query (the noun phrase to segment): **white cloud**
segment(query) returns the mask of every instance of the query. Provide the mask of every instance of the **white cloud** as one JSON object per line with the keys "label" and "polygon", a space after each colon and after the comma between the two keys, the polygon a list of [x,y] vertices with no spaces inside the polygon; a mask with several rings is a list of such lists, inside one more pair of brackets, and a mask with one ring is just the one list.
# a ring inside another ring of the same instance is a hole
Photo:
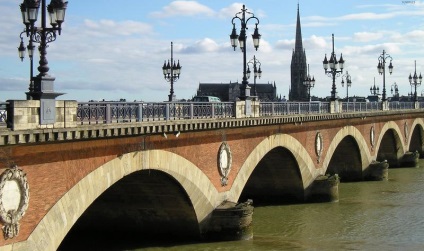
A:
{"label": "white cloud", "polygon": [[204,38],[204,39],[197,41],[192,45],[186,47],[181,50],[182,53],[200,53],[213,52],[217,52],[219,49],[219,45],[213,40],[209,38]]}
{"label": "white cloud", "polygon": [[153,12],[150,14],[152,17],[159,18],[167,18],[175,16],[193,16],[202,15],[211,16],[215,15],[215,12],[211,9],[210,8],[195,1],[173,1],[168,5],[164,7],[163,7],[162,11]]}
{"label": "white cloud", "polygon": [[383,35],[381,32],[376,33],[368,32],[356,32],[353,37],[354,41],[359,42],[368,42],[380,39],[384,36]]}
{"label": "white cloud", "polygon": [[87,19],[84,20],[84,24],[87,29],[95,34],[105,36],[111,36],[122,35],[126,36],[135,35],[143,35],[152,33],[152,27],[148,24],[132,21],[124,21],[118,22],[111,20],[104,19],[97,21]]}

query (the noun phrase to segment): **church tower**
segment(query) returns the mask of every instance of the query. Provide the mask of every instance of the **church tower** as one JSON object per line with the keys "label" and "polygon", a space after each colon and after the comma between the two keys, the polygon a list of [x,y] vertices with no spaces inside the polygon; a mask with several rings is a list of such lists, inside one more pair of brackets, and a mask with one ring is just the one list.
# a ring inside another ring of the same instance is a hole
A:
{"label": "church tower", "polygon": [[297,13],[296,34],[295,47],[292,54],[291,69],[291,86],[289,94],[289,101],[308,101],[307,87],[303,85],[303,81],[307,74],[307,70],[306,55],[305,51],[303,47],[301,29],[299,7],[298,3]]}

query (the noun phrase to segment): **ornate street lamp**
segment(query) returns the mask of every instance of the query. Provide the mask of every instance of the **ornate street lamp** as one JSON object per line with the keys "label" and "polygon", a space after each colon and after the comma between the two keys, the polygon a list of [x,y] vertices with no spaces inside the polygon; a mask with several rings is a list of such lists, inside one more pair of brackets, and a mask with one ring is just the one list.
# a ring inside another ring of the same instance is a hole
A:
{"label": "ornate street lamp", "polygon": [[311,79],[309,69],[309,63],[308,65],[308,73],[306,78],[304,79],[303,84],[303,85],[307,87],[308,91],[308,99],[310,103],[311,99],[311,91],[310,93],[311,88],[313,88],[315,84],[315,80],[313,76]]}
{"label": "ornate street lamp", "polygon": [[350,88],[352,84],[351,77],[348,73],[348,71],[346,71],[346,74],[342,76],[342,79],[341,84],[343,88],[345,83],[344,80],[345,78],[346,80],[346,98],[348,103],[349,101],[348,88]]}
{"label": "ornate street lamp", "polygon": [[[236,13],[235,17],[233,17],[232,21],[233,27],[232,32],[230,36],[231,44],[234,49],[236,48],[238,43],[243,54],[243,74],[242,87],[240,91],[240,100],[246,100],[250,95],[250,87],[248,86],[247,69],[246,71],[247,66],[246,53],[246,35],[247,23],[251,20],[256,20],[254,34],[252,34],[253,44],[256,50],[258,49],[261,36],[258,31],[259,18],[255,17],[253,13],[247,11],[244,4],[240,12]],[[240,35],[238,35],[236,30],[234,20],[238,19],[240,21],[241,25]],[[246,19],[246,14],[252,15]]]}
{"label": "ornate street lamp", "polygon": [[[29,40],[29,44],[27,48],[31,63],[29,92],[27,92],[27,99],[44,100],[48,99],[53,100],[58,96],[64,93],[55,93],[53,90],[53,86],[55,78],[50,76],[48,73],[49,70],[48,63],[46,56],[48,43],[55,41],[57,34],[61,35],[61,25],[64,21],[66,8],[68,3],[61,0],[51,0],[50,4],[46,7],[46,0],[28,0],[24,0],[20,7],[23,23],[25,27],[24,31],[21,34],[21,42],[18,48],[19,56],[22,61],[25,56],[25,48],[22,35],[25,33]],[[38,69],[39,73],[36,77],[33,76],[32,64],[34,49],[33,43],[38,43],[40,58]],[[41,27],[36,27],[35,25],[40,7],[40,1],[41,1]],[[50,20],[51,27],[47,27],[46,22],[46,11],[48,12]],[[51,110],[48,106],[45,110]]]}
{"label": "ornate street lamp", "polygon": [[379,95],[379,89],[378,85],[376,88],[375,81],[375,76],[374,78],[374,86],[372,86],[370,87],[370,91],[371,95]]}
{"label": "ornate street lamp", "polygon": [[171,59],[166,62],[165,60],[163,67],[162,67],[164,78],[166,81],[170,82],[171,87],[170,88],[169,101],[173,101],[175,100],[174,93],[174,87],[173,89],[174,82],[176,82],[179,78],[181,72],[181,68],[182,68],[179,62],[179,59],[177,65],[173,58],[173,42],[171,42]]}
{"label": "ornate street lamp", "polygon": [[383,102],[387,100],[386,96],[385,79],[385,68],[386,60],[389,59],[390,59],[390,63],[388,67],[390,75],[393,71],[392,58],[388,53],[387,55],[384,49],[383,52],[380,56],[379,55],[378,62],[379,60],[377,68],[380,75],[383,75],[383,85],[382,100]]}
{"label": "ornate street lamp", "polygon": [[[332,83],[331,100],[336,100],[336,86],[335,81],[336,75],[338,78],[343,71],[344,65],[344,61],[341,53],[340,58],[338,62],[334,50],[334,34],[332,34],[332,54],[331,52],[330,60],[328,62],[326,55],[323,61],[323,67],[325,71],[326,74],[330,77],[332,77]],[[340,70],[337,69],[339,68]]]}
{"label": "ornate street lamp", "polygon": [[399,91],[397,83],[395,81],[395,83],[391,85],[391,94],[398,99],[399,97]]}
{"label": "ornate street lamp", "polygon": [[[422,77],[421,72],[418,78],[416,71],[416,59],[415,62],[415,69],[414,74],[413,76],[409,75],[409,80],[411,87],[411,89],[413,85],[415,89],[414,96],[414,101],[416,102],[418,101],[417,92],[417,86],[420,86],[422,82]],[[412,91],[411,92],[412,94]]]}
{"label": "ornate street lamp", "polygon": [[[256,84],[256,80],[257,78],[261,78],[262,71],[261,69],[261,65],[260,61],[256,59],[255,54],[253,59],[252,59],[247,63],[248,67],[246,74],[247,74],[247,80],[248,78],[249,80],[251,71],[250,70],[249,65],[250,63],[253,67],[254,73],[254,85],[253,92],[254,96],[257,96]],[[256,66],[259,65],[259,68]]]}

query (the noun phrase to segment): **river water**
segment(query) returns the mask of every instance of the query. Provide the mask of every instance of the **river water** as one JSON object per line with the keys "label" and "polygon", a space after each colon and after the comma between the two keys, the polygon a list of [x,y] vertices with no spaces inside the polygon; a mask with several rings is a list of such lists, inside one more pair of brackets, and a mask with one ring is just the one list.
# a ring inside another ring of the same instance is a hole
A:
{"label": "river water", "polygon": [[256,207],[253,215],[254,239],[246,241],[183,244],[177,243],[155,244],[155,246],[145,247],[133,250],[203,250],[207,251],[236,250],[244,251],[251,250],[424,250],[424,161],[420,160],[420,168],[409,168],[389,169],[389,180],[368,182],[340,183],[339,188],[340,202]]}

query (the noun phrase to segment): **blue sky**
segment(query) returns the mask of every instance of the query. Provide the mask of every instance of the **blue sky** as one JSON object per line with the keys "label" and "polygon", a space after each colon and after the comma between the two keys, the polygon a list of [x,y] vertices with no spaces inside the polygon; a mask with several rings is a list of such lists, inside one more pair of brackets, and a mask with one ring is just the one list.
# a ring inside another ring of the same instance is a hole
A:
{"label": "blue sky", "polygon": [[[162,69],[163,62],[170,58],[170,42],[174,42],[174,59],[180,60],[182,67],[180,79],[174,84],[177,99],[190,98],[195,95],[199,83],[224,83],[242,81],[242,54],[239,49],[233,51],[229,39],[232,27],[231,20],[243,4],[260,19],[259,31],[262,35],[259,51],[254,51],[250,38],[248,42],[247,59],[255,57],[262,63],[262,77],[257,83],[276,83],[278,94],[287,97],[290,86],[290,63],[294,44],[297,4],[297,0],[248,0],[241,2],[224,0],[210,1],[167,1],[163,0],[147,1],[125,0],[68,0],[68,7],[62,33],[55,42],[49,44],[47,57],[50,69],[49,73],[56,78],[54,91],[67,93],[57,99],[85,101],[93,99],[117,100],[123,98],[128,100],[161,101],[167,100],[170,86],[163,78]],[[317,96],[329,96],[331,91],[331,78],[325,75],[322,65],[323,56],[331,53],[331,34],[335,33],[335,51],[338,58],[342,52],[346,63],[345,69],[352,77],[352,86],[349,90],[349,95],[367,96],[375,78],[376,85],[382,89],[382,78],[377,71],[378,58],[384,50],[393,58],[394,71],[392,75],[386,75],[386,88],[389,97],[391,85],[396,82],[402,96],[412,91],[408,81],[409,74],[414,72],[414,60],[417,60],[417,73],[424,72],[424,1],[383,0],[353,0],[333,1],[299,0],[303,41],[311,74],[316,78],[316,84],[310,93]],[[0,5],[0,20],[2,27],[0,38],[0,100],[15,99],[25,99],[29,81],[29,59],[19,60],[17,50],[20,41],[19,35],[23,28],[19,7],[21,0],[1,0]],[[336,79],[338,96],[346,97],[346,87],[342,88],[341,77]],[[37,52],[34,65],[38,65],[39,56]],[[253,33],[253,29],[249,29],[248,38]]]}

